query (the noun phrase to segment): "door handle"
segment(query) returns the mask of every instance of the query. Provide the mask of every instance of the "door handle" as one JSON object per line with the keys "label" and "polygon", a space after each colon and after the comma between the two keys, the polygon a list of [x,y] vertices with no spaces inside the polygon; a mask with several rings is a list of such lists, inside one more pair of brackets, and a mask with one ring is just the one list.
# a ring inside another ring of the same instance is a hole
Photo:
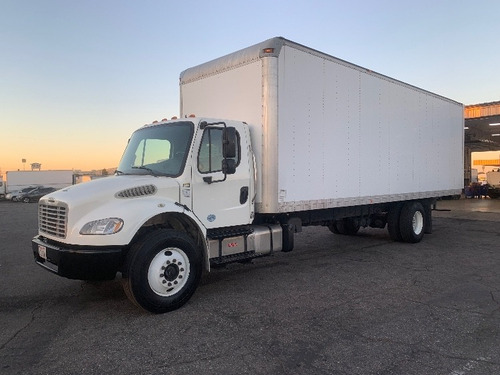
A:
{"label": "door handle", "polygon": [[240,204],[244,204],[247,202],[248,198],[249,191],[248,186],[245,186],[240,189]]}

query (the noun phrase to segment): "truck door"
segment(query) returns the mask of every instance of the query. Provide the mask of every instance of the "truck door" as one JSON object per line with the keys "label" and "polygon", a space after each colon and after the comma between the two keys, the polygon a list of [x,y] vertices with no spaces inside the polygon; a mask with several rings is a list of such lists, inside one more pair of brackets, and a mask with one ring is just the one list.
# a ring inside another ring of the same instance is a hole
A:
{"label": "truck door", "polygon": [[235,135],[236,145],[235,156],[224,162],[236,167],[234,173],[230,174],[223,173],[223,136],[225,124],[218,123],[211,125],[206,125],[202,130],[201,139],[193,165],[192,207],[194,212],[207,228],[225,227],[250,223],[253,216],[253,204],[252,200],[254,188],[252,183],[253,177],[253,163],[250,150],[247,129],[242,126],[237,127]]}

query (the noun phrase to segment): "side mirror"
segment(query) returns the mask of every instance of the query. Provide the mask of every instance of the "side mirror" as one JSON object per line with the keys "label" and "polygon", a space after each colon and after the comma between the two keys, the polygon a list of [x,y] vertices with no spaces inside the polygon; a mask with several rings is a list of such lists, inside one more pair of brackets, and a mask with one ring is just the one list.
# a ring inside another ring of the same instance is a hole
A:
{"label": "side mirror", "polygon": [[224,123],[222,123],[225,127],[223,128],[222,139],[222,154],[223,158],[222,161],[221,170],[224,175],[224,178],[220,180],[213,180],[211,176],[207,176],[202,179],[209,184],[226,181],[227,175],[231,175],[236,173],[236,162],[238,143],[237,133],[235,127],[226,127]]}
{"label": "side mirror", "polygon": [[233,127],[227,127],[223,129],[223,155],[224,159],[230,158],[234,158],[237,156],[236,153],[236,148],[237,140],[236,129]]}
{"label": "side mirror", "polygon": [[223,159],[222,164],[222,172],[226,175],[234,174],[236,171],[236,163],[234,159]]}

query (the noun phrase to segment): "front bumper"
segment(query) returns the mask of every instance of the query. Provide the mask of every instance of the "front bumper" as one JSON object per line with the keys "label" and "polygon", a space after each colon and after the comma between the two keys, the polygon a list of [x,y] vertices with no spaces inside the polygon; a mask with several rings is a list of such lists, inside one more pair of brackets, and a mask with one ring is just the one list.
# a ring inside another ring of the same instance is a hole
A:
{"label": "front bumper", "polygon": [[57,244],[47,241],[43,236],[35,236],[32,241],[32,248],[34,257],[37,264],[46,269],[56,274],[70,279],[89,280],[109,280],[114,278],[116,274],[121,268],[124,255],[124,248],[120,247],[114,248],[99,248],[67,247],[61,244]]}

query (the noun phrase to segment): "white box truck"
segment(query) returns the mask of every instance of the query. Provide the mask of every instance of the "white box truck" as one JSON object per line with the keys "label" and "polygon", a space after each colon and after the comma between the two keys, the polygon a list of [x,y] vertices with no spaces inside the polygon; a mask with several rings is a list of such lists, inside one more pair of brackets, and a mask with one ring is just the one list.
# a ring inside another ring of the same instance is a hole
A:
{"label": "white box truck", "polygon": [[3,177],[4,176],[0,175],[0,200],[6,199],[5,198],[6,193],[6,189],[5,182],[3,181]]}
{"label": "white box truck", "polygon": [[56,170],[34,171],[6,171],[6,180],[5,184],[6,188],[6,194],[18,192],[24,189],[33,188],[40,186],[49,187],[59,189],[72,185],[74,183],[73,178],[73,170]]}
{"label": "white box truck", "polygon": [[438,197],[461,193],[463,177],[463,106],[456,102],[281,38],[275,38],[182,72],[180,78],[181,118],[147,124],[132,134],[115,176],[67,188],[42,198],[39,203],[39,233],[31,242],[36,263],[61,276],[78,279],[110,279],[121,271],[125,292],[134,303],[151,312],[166,312],[182,306],[194,293],[203,270],[226,263],[244,261],[278,251],[292,251],[294,235],[307,225],[323,225],[338,234],[354,235],[362,227],[388,228],[391,238],[398,241],[419,242],[424,234],[432,232],[431,206]]}
{"label": "white box truck", "polygon": [[488,186],[488,196],[493,199],[500,198],[500,168],[498,168],[498,169],[490,171],[486,173],[486,178]]}

